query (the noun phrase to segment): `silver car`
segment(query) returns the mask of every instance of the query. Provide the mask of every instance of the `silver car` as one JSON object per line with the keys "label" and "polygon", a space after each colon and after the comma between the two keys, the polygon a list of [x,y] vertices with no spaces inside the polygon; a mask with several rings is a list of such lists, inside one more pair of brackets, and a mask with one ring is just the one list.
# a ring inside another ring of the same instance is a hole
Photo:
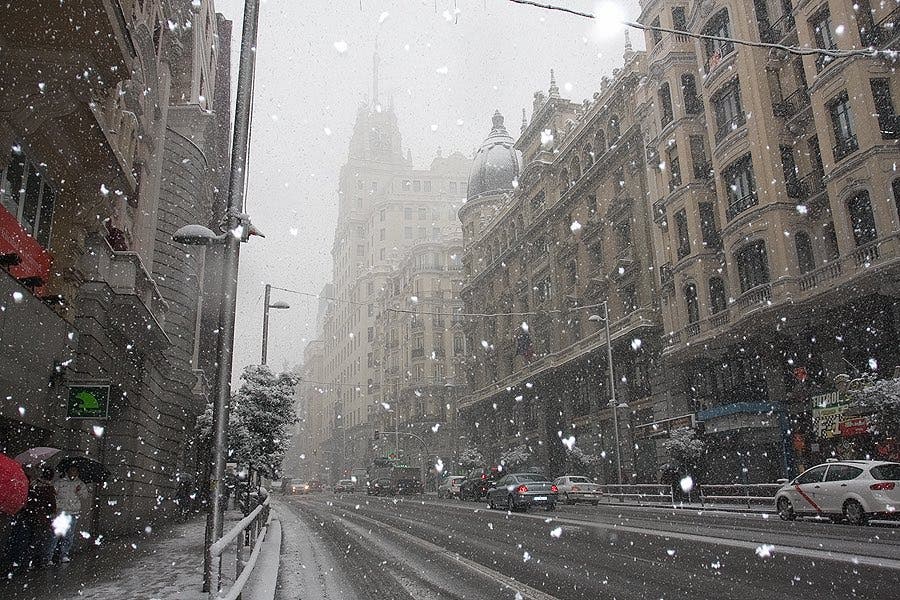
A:
{"label": "silver car", "polygon": [[464,476],[449,476],[442,482],[438,488],[437,493],[438,498],[447,498],[460,497],[460,485],[465,478]]}
{"label": "silver car", "polygon": [[491,486],[486,495],[490,508],[505,508],[511,512],[519,510],[526,511],[533,506],[542,506],[547,510],[554,510],[558,497],[558,488],[543,475],[531,473],[507,474]]}
{"label": "silver car", "polygon": [[599,486],[584,476],[568,475],[557,478],[554,483],[558,488],[561,499],[567,504],[575,504],[579,502],[589,502],[594,505],[598,504],[602,496]]}
{"label": "silver car", "polygon": [[792,520],[799,515],[814,515],[846,520],[852,524],[864,525],[870,518],[898,518],[900,512],[900,463],[868,460],[847,460],[830,462],[812,467],[778,490],[775,497],[775,507],[783,520]]}

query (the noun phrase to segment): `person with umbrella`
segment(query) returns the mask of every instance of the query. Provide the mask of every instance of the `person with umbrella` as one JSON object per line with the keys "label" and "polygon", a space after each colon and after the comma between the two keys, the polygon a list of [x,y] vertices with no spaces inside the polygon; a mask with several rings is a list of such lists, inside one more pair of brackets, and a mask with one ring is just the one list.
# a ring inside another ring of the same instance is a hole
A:
{"label": "person with umbrella", "polygon": [[59,465],[65,468],[65,474],[58,479],[54,483],[58,513],[52,522],[54,535],[46,549],[44,560],[44,564],[50,564],[57,548],[59,548],[60,562],[65,563],[70,561],[70,553],[74,540],[78,520],[81,513],[83,504],[91,498],[88,486],[80,477],[79,468],[74,462]]}
{"label": "person with umbrella", "polygon": [[10,538],[10,562],[21,567],[30,567],[34,560],[43,561],[46,546],[50,543],[52,535],[51,521],[56,512],[56,501],[53,483],[53,469],[45,465],[37,475],[31,479],[25,506],[17,515],[16,527]]}

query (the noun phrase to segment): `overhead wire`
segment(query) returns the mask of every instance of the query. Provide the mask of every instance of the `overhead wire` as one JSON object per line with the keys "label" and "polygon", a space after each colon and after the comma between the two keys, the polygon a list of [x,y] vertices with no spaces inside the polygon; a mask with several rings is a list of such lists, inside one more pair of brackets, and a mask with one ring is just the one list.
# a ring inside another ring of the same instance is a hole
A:
{"label": "overhead wire", "polygon": [[[844,49],[809,48],[766,42],[747,40],[725,36],[720,36],[698,33],[659,26],[647,25],[638,22],[622,20],[624,26],[641,30],[675,34],[702,40],[717,41],[752,47],[775,49],[800,56],[821,55],[837,59],[853,57],[876,58],[881,56],[892,58],[898,56],[898,51],[894,50],[871,48],[843,50]],[[557,11],[585,18],[596,19],[596,15],[591,13],[556,5],[530,0],[508,0],[513,3],[531,6],[548,10]]]}

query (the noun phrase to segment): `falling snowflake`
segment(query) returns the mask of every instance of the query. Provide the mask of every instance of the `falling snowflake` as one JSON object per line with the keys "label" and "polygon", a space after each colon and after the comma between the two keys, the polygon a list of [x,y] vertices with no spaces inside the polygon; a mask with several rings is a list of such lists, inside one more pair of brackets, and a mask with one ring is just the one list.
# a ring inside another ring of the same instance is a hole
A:
{"label": "falling snowflake", "polygon": [[523,556],[523,562],[528,562],[532,557],[528,551],[524,551]]}
{"label": "falling snowflake", "polygon": [[348,45],[345,41],[342,40],[334,42],[334,47],[337,51],[338,52],[342,54],[346,52],[348,49]]}
{"label": "falling snowflake", "polygon": [[762,544],[756,548],[755,552],[758,557],[763,558],[767,558],[771,557],[773,550],[774,552],[775,547],[774,545],[766,544]]}
{"label": "falling snowflake", "polygon": [[562,533],[562,526],[554,528],[550,533],[550,536],[554,538],[560,538],[560,537]]}
{"label": "falling snowflake", "polygon": [[570,226],[570,230],[574,233],[581,230],[582,226],[579,221],[576,220],[572,222]]}

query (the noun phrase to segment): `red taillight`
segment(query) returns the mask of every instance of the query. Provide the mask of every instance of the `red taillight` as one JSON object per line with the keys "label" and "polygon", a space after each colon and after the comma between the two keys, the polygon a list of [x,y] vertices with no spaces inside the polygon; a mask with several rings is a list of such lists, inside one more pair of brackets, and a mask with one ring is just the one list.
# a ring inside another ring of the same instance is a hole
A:
{"label": "red taillight", "polygon": [[883,491],[892,490],[896,487],[894,482],[881,482],[874,484],[870,485],[870,490],[875,491]]}
{"label": "red taillight", "polygon": [[[554,493],[558,493],[558,487],[555,485],[551,485],[551,492]],[[573,487],[573,490],[578,489]]]}
{"label": "red taillight", "polygon": [[517,492],[520,494],[526,493],[528,490],[527,486],[525,485],[520,485],[519,487],[518,485]]}
{"label": "red taillight", "polygon": [[486,474],[481,474],[481,478],[482,480],[486,480]]}

